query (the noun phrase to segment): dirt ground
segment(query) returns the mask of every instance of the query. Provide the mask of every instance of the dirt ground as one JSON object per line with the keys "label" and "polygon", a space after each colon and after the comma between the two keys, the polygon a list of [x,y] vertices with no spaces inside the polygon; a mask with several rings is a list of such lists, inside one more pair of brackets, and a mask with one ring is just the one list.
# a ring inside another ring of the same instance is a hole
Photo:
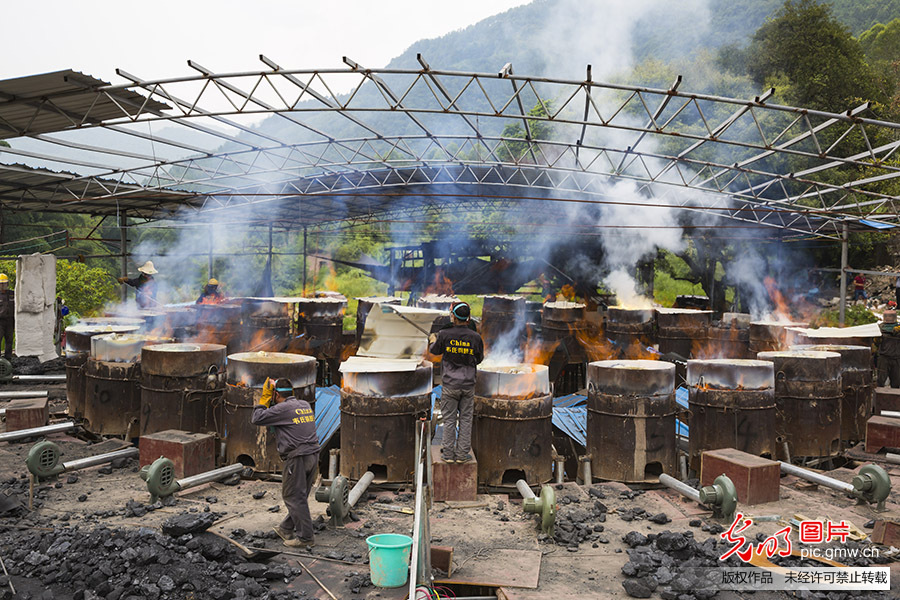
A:
{"label": "dirt ground", "polygon": [[[598,483],[592,493],[573,482],[556,489],[561,517],[574,510],[591,508],[600,496],[607,512],[601,528],[576,547],[557,544],[541,534],[536,516],[524,514],[518,493],[482,495],[475,504],[435,502],[429,514],[433,544],[454,548],[452,581],[477,581],[500,584],[514,579],[521,583],[539,571],[536,588],[503,587],[508,600],[596,598],[626,598],[621,570],[629,558],[622,537],[634,530],[646,535],[668,531],[692,531],[697,542],[719,537],[716,531],[704,531],[716,523],[708,511],[667,489],[634,492],[620,483]],[[119,514],[129,501],[150,503],[146,485],[139,477],[136,460],[111,472],[98,467],[77,471],[71,483],[67,473],[37,486],[35,511],[24,520],[25,526],[0,516],[0,526],[30,527],[101,524],[111,527],[159,528],[165,519],[186,511],[212,511],[221,515],[211,530],[249,546],[286,550],[271,529],[285,515],[278,481],[248,480],[233,486],[213,483],[177,493],[174,505],[152,510],[140,518]],[[313,573],[337,598],[405,598],[405,589],[387,590],[364,585],[368,580],[366,536],[378,533],[411,533],[413,516],[389,510],[385,506],[413,507],[413,490],[374,490],[365,496],[354,511],[358,520],[338,529],[327,525],[326,506],[310,498],[312,516],[319,522],[313,558],[281,554],[269,560],[297,566],[302,560],[304,573],[289,582],[274,582],[272,589],[291,589],[316,599],[330,597],[308,574]],[[738,509],[755,516],[778,515],[788,519],[799,513],[812,518],[845,519],[868,533],[863,524],[875,518],[900,518],[900,496],[893,490],[886,512],[880,514],[828,489],[797,489],[803,484],[792,477],[784,477],[779,502]],[[34,440],[0,445],[0,482],[27,474],[24,460]],[[124,442],[113,439],[94,445],[61,433],[49,438],[61,445],[64,461],[115,449]],[[759,593],[749,596],[722,591],[716,598],[787,598],[783,593]],[[753,533],[772,534],[783,526],[775,522],[754,524]],[[900,597],[900,566],[892,564],[892,597]],[[854,471],[842,468],[829,474],[848,482]],[[670,521],[660,525],[645,518],[663,512]],[[65,406],[54,399],[54,413]],[[889,468],[897,482],[900,468]],[[60,398],[58,386],[51,393],[51,398]]]}

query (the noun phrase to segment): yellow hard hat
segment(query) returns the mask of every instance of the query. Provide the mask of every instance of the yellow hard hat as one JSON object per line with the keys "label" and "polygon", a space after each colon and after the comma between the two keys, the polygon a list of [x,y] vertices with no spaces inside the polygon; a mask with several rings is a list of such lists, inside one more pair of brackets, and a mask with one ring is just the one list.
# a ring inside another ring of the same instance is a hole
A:
{"label": "yellow hard hat", "polygon": [[9,281],[9,279],[7,275],[2,273],[0,273],[0,283],[8,283]]}
{"label": "yellow hard hat", "polygon": [[213,286],[218,286],[219,284],[219,283],[215,278],[211,278],[208,282],[208,285]]}

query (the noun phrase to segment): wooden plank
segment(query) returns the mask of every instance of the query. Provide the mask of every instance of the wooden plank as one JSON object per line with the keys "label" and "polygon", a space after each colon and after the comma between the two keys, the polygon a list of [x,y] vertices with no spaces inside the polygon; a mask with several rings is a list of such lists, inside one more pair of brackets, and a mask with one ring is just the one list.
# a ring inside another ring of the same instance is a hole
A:
{"label": "wooden plank", "polygon": [[493,549],[462,562],[452,577],[445,580],[449,583],[469,584],[502,587],[537,589],[539,580],[542,555],[540,550]]}

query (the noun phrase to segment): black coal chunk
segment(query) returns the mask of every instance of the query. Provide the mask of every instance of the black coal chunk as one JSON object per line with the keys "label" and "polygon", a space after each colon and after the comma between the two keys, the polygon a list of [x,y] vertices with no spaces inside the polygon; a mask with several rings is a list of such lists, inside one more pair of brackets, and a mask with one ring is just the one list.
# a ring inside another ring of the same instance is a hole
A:
{"label": "black coal chunk", "polygon": [[176,537],[190,533],[198,533],[206,530],[215,522],[216,518],[215,513],[183,513],[169,518],[162,525],[162,532],[175,538]]}

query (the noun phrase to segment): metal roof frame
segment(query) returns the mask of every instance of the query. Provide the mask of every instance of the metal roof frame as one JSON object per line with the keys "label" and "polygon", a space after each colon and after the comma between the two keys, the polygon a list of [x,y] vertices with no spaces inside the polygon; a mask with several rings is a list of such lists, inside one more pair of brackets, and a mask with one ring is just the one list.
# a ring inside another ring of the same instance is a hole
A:
{"label": "metal roof frame", "polygon": [[[94,172],[69,179],[56,198],[46,190],[42,210],[75,210],[102,215],[124,200],[145,218],[179,218],[178,207],[203,218],[234,210],[240,215],[264,207],[272,220],[316,227],[349,220],[373,220],[383,215],[481,196],[472,206],[509,206],[541,196],[547,202],[609,202],[608,181],[630,179],[650,202],[800,234],[839,239],[845,223],[897,224],[900,219],[900,199],[885,184],[900,176],[900,124],[870,118],[868,103],[837,114],[769,103],[771,90],[751,100],[685,92],[680,77],[667,90],[592,81],[589,67],[583,81],[517,75],[509,64],[495,74],[435,70],[420,56],[421,69],[368,69],[345,57],[346,69],[286,70],[261,55],[265,70],[218,74],[189,60],[194,76],[147,81],[118,70],[129,84],[92,86],[98,104],[111,105],[124,96],[144,98],[119,115],[68,123],[56,131],[100,128],[192,153],[176,160],[112,147],[96,147],[42,131],[27,134],[49,148],[42,153],[14,148],[0,150],[23,159],[54,160]],[[134,124],[172,123],[206,135],[217,144],[208,148],[143,133]],[[0,194],[4,207],[34,209],[38,205],[23,186],[20,200]],[[278,127],[261,128],[246,124],[247,116],[277,115]],[[85,151],[85,159],[54,159],[53,145]],[[352,81],[348,93],[333,93],[335,79]],[[508,125],[521,125],[522,137],[511,137]],[[529,114],[528,106],[542,107],[542,114]],[[9,167],[0,167],[1,183]]]}

